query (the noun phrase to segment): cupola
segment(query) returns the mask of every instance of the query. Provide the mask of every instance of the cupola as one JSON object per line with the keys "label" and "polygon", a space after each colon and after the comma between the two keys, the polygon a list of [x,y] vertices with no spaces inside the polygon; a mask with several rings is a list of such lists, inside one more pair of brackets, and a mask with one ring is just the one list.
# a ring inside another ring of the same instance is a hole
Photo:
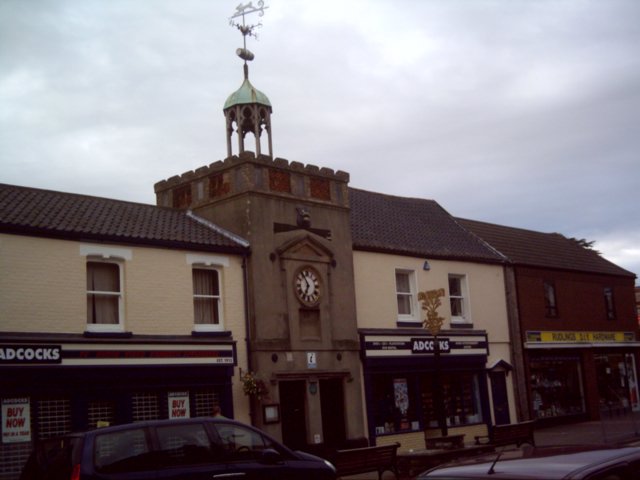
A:
{"label": "cupola", "polygon": [[[262,24],[249,25],[245,24],[245,15],[254,11],[262,12],[265,7],[258,9],[252,8],[251,4],[244,5],[240,4],[237,9],[237,13],[231,19],[231,24],[237,27],[243,35],[244,47],[236,50],[236,54],[244,61],[243,69],[244,73],[244,80],[240,88],[230,95],[225,102],[223,110],[226,121],[227,155],[233,156],[233,136],[237,134],[238,154],[245,152],[245,138],[248,133],[253,133],[255,140],[255,153],[258,157],[263,153],[260,140],[266,135],[267,141],[268,155],[273,157],[272,144],[271,118],[272,106],[267,96],[253,86],[249,80],[249,71],[247,62],[253,60],[254,54],[246,49],[246,36],[256,36],[253,30]],[[234,19],[242,17],[242,24],[236,23]]]}

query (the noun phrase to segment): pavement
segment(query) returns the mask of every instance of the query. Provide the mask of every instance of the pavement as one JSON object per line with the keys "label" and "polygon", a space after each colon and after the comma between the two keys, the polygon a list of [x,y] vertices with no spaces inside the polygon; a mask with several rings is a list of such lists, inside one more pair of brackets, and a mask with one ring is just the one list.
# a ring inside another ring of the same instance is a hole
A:
{"label": "pavement", "polygon": [[[535,430],[534,436],[537,446],[578,445],[624,445],[640,447],[640,412],[632,413],[618,413],[604,413],[601,420],[595,421],[590,421],[547,427],[540,427]],[[340,477],[343,480],[378,480],[377,471],[364,474]],[[396,480],[395,475],[391,472],[385,472],[381,480]]]}

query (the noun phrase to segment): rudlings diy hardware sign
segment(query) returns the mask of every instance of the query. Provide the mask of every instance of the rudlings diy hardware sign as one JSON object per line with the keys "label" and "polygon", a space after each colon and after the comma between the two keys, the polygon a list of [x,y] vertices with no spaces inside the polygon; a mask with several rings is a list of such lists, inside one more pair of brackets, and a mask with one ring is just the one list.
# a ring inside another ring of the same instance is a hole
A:
{"label": "rudlings diy hardware sign", "polygon": [[7,398],[2,400],[2,443],[8,443],[27,442],[31,441],[30,404],[29,398]]}

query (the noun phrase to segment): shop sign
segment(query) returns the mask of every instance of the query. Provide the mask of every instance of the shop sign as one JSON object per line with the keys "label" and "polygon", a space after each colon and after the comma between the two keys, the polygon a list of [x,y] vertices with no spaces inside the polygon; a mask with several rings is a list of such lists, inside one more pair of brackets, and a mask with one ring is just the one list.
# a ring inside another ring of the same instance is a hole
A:
{"label": "shop sign", "polygon": [[2,443],[31,442],[30,404],[30,398],[9,398],[7,399],[2,399]]}
{"label": "shop sign", "polygon": [[179,419],[190,418],[189,393],[187,392],[169,392],[168,395],[169,415],[169,419]]}
{"label": "shop sign", "polygon": [[[412,353],[435,353],[436,344],[434,339],[418,338],[412,338],[411,341],[412,349]],[[450,343],[449,338],[438,338],[438,347],[440,353],[450,353]]]}
{"label": "shop sign", "polygon": [[558,343],[604,343],[635,342],[635,334],[632,332],[608,332],[586,331],[527,331],[527,341],[541,343],[551,342]]}
{"label": "shop sign", "polygon": [[0,345],[0,364],[6,364],[11,363],[16,364],[54,364],[61,363],[62,359],[61,352],[62,348],[60,345]]}

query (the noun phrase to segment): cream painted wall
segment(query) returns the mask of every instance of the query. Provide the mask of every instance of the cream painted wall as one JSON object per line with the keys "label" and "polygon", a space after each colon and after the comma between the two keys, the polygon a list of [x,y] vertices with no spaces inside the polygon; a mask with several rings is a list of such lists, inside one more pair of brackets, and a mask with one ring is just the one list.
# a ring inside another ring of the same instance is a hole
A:
{"label": "cream painted wall", "polygon": [[[451,324],[451,310],[449,301],[448,274],[466,275],[471,320],[474,329],[487,330],[490,354],[486,366],[490,367],[502,359],[512,364],[503,267],[498,265],[438,260],[429,260],[430,270],[423,270],[425,258],[418,258],[358,251],[354,251],[354,274],[356,286],[356,303],[358,323],[358,328],[379,328],[396,329],[398,319],[395,276],[396,269],[406,270],[415,272],[416,292],[444,288],[446,293],[439,311],[441,316],[446,319],[442,329],[449,329]],[[507,382],[511,420],[517,421],[512,380],[513,375],[508,375]],[[424,314],[417,299],[414,306],[420,320],[424,320]]]}
{"label": "cream painted wall", "polygon": [[[430,270],[423,270],[424,259],[393,255],[354,251],[354,273],[356,285],[356,302],[359,328],[397,328],[398,321],[395,278],[396,268],[415,272],[416,292],[445,288],[446,295],[438,312],[446,319],[443,328],[449,328],[451,321],[451,311],[448,299],[448,274],[466,275],[473,328],[487,330],[491,342],[508,342],[507,313],[503,270],[501,266],[451,261],[429,260]],[[421,321],[425,318],[420,304],[416,299],[415,307]]]}
{"label": "cream painted wall", "polygon": [[[86,256],[81,255],[81,245],[94,245],[88,243],[14,235],[0,234],[0,332],[67,333],[82,334],[86,329]],[[237,256],[133,246],[109,245],[115,248],[130,251],[132,257],[124,262],[124,330],[134,334],[191,335],[193,328],[192,266],[187,263],[187,254],[211,255],[226,258],[229,267],[220,268],[223,300],[223,318],[225,329],[232,331],[236,342],[239,367],[246,369],[247,361],[245,336],[242,257]],[[249,422],[248,402],[242,391],[237,367],[233,390],[236,416],[241,421]]]}

